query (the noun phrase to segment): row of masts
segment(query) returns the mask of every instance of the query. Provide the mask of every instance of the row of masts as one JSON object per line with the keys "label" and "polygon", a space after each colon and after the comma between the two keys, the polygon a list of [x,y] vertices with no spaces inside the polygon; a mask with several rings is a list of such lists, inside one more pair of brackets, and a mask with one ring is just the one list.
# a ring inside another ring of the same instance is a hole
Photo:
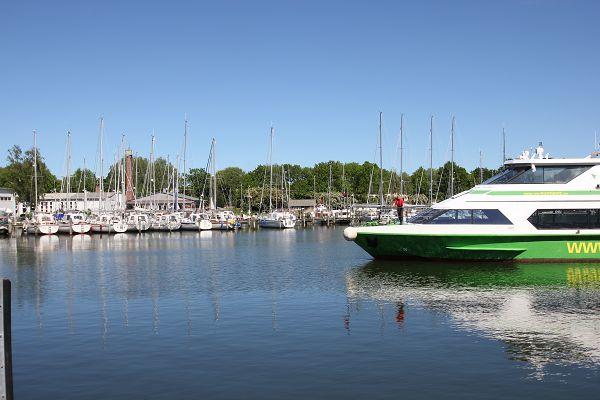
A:
{"label": "row of masts", "polygon": [[[450,154],[450,173],[448,191],[449,197],[454,196],[455,186],[454,161],[455,157],[455,116],[453,115],[451,119]],[[380,177],[379,182],[379,203],[382,207],[385,203],[383,189],[383,155],[382,132],[382,123],[383,113],[379,112],[378,144]],[[433,187],[434,183],[433,176],[433,126],[434,116],[430,115],[428,140],[429,144],[428,150],[429,156],[429,201],[431,205],[434,201],[433,192]],[[400,162],[400,196],[404,196],[404,114],[400,114],[400,135],[399,142]],[[506,162],[506,136],[504,126],[502,132],[502,163]],[[479,166],[480,184],[483,180],[483,152],[479,149]]]}
{"label": "row of masts", "polygon": [[[216,209],[217,203],[216,156],[216,140],[212,138],[210,152],[206,171],[209,175],[209,209]],[[100,176],[98,180],[100,211],[104,211],[104,205],[103,196],[105,195],[104,180],[104,118],[100,116],[99,141],[99,170]],[[155,156],[155,136],[154,131],[151,136],[150,156],[144,184],[146,194],[156,195]],[[382,207],[385,203],[383,175],[383,142],[382,137],[383,113],[379,112],[378,144],[379,156],[379,203]],[[454,166],[455,148],[455,116],[452,116],[451,123],[450,156],[450,173],[448,191],[450,197],[454,196],[455,186]],[[126,190],[125,180],[132,180],[132,176],[126,176],[123,157],[119,157],[116,167],[115,189],[117,193],[125,194]],[[432,114],[429,123],[429,201],[433,204],[433,124],[434,118]],[[273,211],[273,150],[274,128],[271,126],[268,157],[269,169],[269,211]],[[404,196],[404,114],[400,115],[400,195]],[[185,202],[187,186],[187,155],[188,123],[187,114],[184,119],[183,157],[183,196]],[[68,196],[71,192],[71,130],[67,134],[66,165],[66,177],[64,181],[64,189]],[[37,144],[37,131],[34,130],[34,167],[35,209],[38,209]],[[179,190],[179,174],[173,166],[172,174],[173,194],[174,192],[173,209],[177,209],[177,198]],[[503,163],[506,159],[506,137],[504,127],[502,133],[502,155]],[[332,174],[330,165],[328,188],[328,206],[331,207]],[[480,149],[479,156],[480,182],[483,180],[483,154]],[[119,153],[125,153],[124,140],[124,135],[122,135]],[[285,182],[285,171],[282,171],[282,189],[287,192]],[[84,158],[84,187],[86,167]],[[124,208],[125,204],[118,204]],[[137,166],[136,169],[136,179],[137,183]]]}

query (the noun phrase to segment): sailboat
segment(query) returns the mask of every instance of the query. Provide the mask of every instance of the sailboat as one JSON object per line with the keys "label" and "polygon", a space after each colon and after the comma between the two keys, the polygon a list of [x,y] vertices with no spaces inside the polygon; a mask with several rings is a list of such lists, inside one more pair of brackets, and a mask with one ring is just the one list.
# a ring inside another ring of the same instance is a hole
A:
{"label": "sailboat", "polygon": [[[99,167],[100,171],[99,184],[99,214],[96,219],[92,221],[92,227],[91,231],[95,233],[122,233],[126,232],[128,228],[128,224],[122,219],[120,215],[114,215],[105,211],[106,203],[104,188],[104,176],[103,163],[104,161],[103,148],[104,120],[102,116],[100,119],[99,142]],[[116,178],[116,183],[118,186],[118,178]],[[119,192],[115,191],[117,196],[119,196]],[[116,177],[116,172],[112,174]]]}
{"label": "sailboat", "polygon": [[61,191],[61,193],[66,193],[65,201],[62,208],[65,212],[60,215],[60,219],[56,220],[59,226],[58,233],[71,234],[79,234],[88,233],[91,229],[91,225],[86,220],[86,216],[81,212],[75,210],[72,205],[71,184],[71,132],[70,129],[67,133],[66,158],[66,172]]}
{"label": "sailboat", "polygon": [[144,232],[150,229],[151,225],[150,219],[146,214],[138,212],[133,212],[135,213],[130,213],[127,217],[128,231],[133,232],[137,232],[139,233]]}
{"label": "sailboat", "polygon": [[274,128],[271,126],[270,135],[269,158],[270,179],[269,188],[269,212],[266,214],[261,216],[259,220],[259,227],[264,228],[279,229],[294,228],[296,224],[297,220],[296,216],[292,213],[283,209],[284,195],[285,191],[283,173],[282,174],[282,209],[278,210],[273,207],[273,167],[272,158],[273,148]]}
{"label": "sailboat", "polygon": [[38,205],[38,193],[37,170],[37,131],[33,129],[34,155],[34,162],[33,166],[34,170],[34,186],[35,206],[32,220],[26,220],[23,227],[24,232],[34,234],[40,233],[46,235],[52,235],[58,233],[59,226],[51,214],[42,213],[37,211]]}
{"label": "sailboat", "polygon": [[184,205],[180,220],[181,225],[180,229],[183,231],[199,231],[198,220],[201,215],[193,212],[189,214],[186,213],[185,206],[187,183],[187,166],[186,162],[187,150],[187,126],[188,128],[187,114],[184,119],[184,132],[183,155],[183,193]]}
{"label": "sailboat", "polygon": [[[233,230],[237,228],[237,221],[233,212],[234,211],[223,209],[219,210],[217,207],[217,198],[216,153],[216,141],[213,137],[211,145],[208,164],[209,180],[209,203],[208,214],[212,230]],[[202,219],[197,223],[201,229],[203,225],[208,226]]]}

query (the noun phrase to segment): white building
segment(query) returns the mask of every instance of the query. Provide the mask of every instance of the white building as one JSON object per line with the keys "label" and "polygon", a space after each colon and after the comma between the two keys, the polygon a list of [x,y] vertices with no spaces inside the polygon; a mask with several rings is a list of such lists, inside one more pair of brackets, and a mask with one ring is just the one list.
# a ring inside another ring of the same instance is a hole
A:
{"label": "white building", "polygon": [[125,209],[125,198],[122,193],[108,192],[101,193],[99,192],[85,192],[81,193],[46,193],[38,203],[37,212],[52,213],[58,211],[69,211],[73,210],[97,212],[102,211],[122,210]]}
{"label": "white building", "polygon": [[16,194],[10,189],[4,188],[0,188],[0,210],[5,211],[14,215],[16,211]]}
{"label": "white building", "polygon": [[[172,210],[175,201],[173,193],[156,193],[156,194],[129,201],[129,206],[140,208],[158,210]],[[177,201],[178,205],[177,210],[194,210],[198,205],[199,199],[188,195],[178,194]]]}

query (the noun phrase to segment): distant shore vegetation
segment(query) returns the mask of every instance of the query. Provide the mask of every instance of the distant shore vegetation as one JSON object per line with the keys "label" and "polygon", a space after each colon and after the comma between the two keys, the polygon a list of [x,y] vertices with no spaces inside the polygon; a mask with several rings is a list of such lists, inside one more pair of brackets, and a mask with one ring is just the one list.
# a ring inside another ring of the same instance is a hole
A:
{"label": "distant shore vegetation", "polygon": [[[378,164],[366,161],[361,163],[354,162],[344,163],[332,160],[318,163],[311,167],[292,164],[273,165],[273,177],[274,197],[282,198],[284,183],[292,199],[315,199],[335,206],[348,203],[348,198],[357,203],[378,202],[380,171]],[[178,176],[176,183],[180,193],[184,192],[188,195],[206,199],[208,195],[208,174],[204,168],[191,168],[185,176],[177,171],[177,167],[164,158],[157,158],[154,162],[154,182],[149,175],[149,159],[135,156],[133,160],[133,179],[136,197],[144,197],[155,192],[173,192],[173,175]],[[270,174],[270,166],[259,165],[249,172],[236,167],[228,167],[217,171],[218,206],[248,209],[248,204],[253,209],[258,209],[261,199],[268,202]],[[16,145],[8,150],[7,165],[0,168],[0,186],[14,190],[20,201],[34,203],[34,148],[25,151]],[[383,192],[388,202],[402,193],[412,203],[422,204],[429,203],[430,172],[428,167],[419,167],[411,173],[404,172],[401,180],[398,171],[391,169],[383,169]],[[454,193],[465,191],[494,175],[498,170],[483,168],[477,168],[470,171],[454,163]],[[66,191],[66,179],[57,177],[46,166],[43,155],[37,150],[38,197],[42,199],[45,193]],[[95,172],[88,168],[77,168],[71,172],[70,184],[71,192],[94,191],[99,188],[99,180]],[[441,166],[433,168],[433,201],[440,201],[450,196],[450,177],[451,163],[447,162]],[[116,163],[107,167],[104,182],[105,191],[116,191],[119,167]]]}

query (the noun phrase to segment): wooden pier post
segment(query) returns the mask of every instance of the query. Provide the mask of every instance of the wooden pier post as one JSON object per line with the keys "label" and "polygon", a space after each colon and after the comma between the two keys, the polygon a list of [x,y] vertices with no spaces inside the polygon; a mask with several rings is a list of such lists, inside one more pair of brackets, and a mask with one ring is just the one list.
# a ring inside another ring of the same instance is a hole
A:
{"label": "wooden pier post", "polygon": [[5,400],[13,400],[12,358],[11,329],[11,281],[3,278],[0,287],[0,309],[1,313],[0,324],[0,385],[0,399]]}

